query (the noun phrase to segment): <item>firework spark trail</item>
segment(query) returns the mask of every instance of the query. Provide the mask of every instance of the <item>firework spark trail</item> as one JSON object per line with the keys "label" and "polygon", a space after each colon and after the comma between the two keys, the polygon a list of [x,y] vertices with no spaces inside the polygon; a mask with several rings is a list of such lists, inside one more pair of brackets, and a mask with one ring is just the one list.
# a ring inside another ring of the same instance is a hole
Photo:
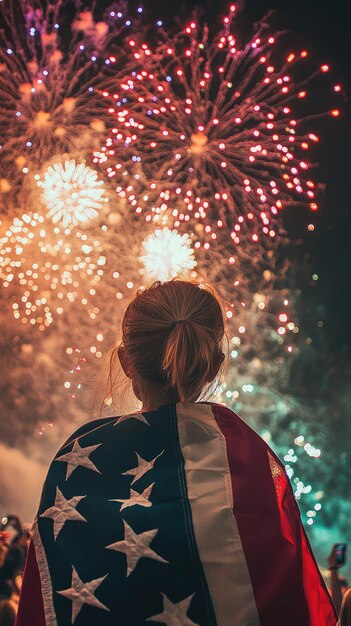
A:
{"label": "firework spark trail", "polygon": [[[22,0],[18,3],[7,0],[0,3],[4,26],[0,31],[0,69],[1,75],[0,98],[1,150],[2,163],[0,192],[19,191],[25,174],[41,166],[56,153],[80,151],[88,155],[109,121],[101,96],[101,87],[110,68],[117,59],[108,52],[112,44],[120,43],[127,21],[124,3],[117,4],[115,11],[109,11],[104,21],[95,21],[93,11],[79,11],[78,4],[70,25],[71,33],[69,37],[61,37],[63,10],[63,1],[45,3]],[[13,200],[16,194],[10,193]]]}
{"label": "firework spark trail", "polygon": [[[249,271],[254,267],[262,276],[254,281],[256,292],[262,282],[266,293],[270,290],[269,280],[261,279],[270,266],[263,233],[268,234],[269,247],[274,250],[276,229],[271,224],[271,217],[283,207],[282,197],[291,202],[293,192],[306,194],[314,204],[313,181],[299,191],[300,178],[286,173],[290,160],[296,163],[292,145],[299,141],[295,123],[285,111],[289,99],[295,97],[302,84],[290,88],[291,80],[285,72],[298,58],[290,54],[286,63],[277,71],[270,63],[269,57],[276,38],[266,33],[267,24],[263,21],[252,40],[240,51],[231,32],[232,10],[221,33],[211,43],[207,28],[200,32],[193,23],[173,39],[162,33],[163,41],[153,53],[145,43],[138,50],[132,37],[128,42],[133,59],[125,69],[119,69],[117,84],[121,93],[112,98],[114,105],[106,109],[109,93],[104,91],[103,112],[112,123],[118,121],[104,151],[95,154],[95,161],[115,160],[115,168],[107,163],[108,179],[117,186],[117,204],[125,198],[136,213],[134,227],[141,244],[135,254],[133,272],[137,272],[142,242],[151,226],[175,228],[189,236],[200,274],[219,282],[221,291],[230,307],[240,305],[251,306]],[[50,319],[54,311],[63,312],[62,301],[86,301],[85,293],[96,288],[91,282],[97,271],[97,281],[102,281],[103,261],[108,250],[112,264],[119,265],[120,257],[109,241],[111,228],[102,223],[109,211],[103,210],[100,223],[84,231],[67,228],[73,216],[66,211],[55,214],[64,220],[63,229],[47,224],[40,212],[29,210],[11,226],[3,239],[2,280],[6,288],[17,281],[26,292],[26,311],[44,304]],[[96,63],[90,56],[98,49],[100,57],[116,31],[110,32],[110,19],[116,19],[114,10],[104,22],[95,22],[91,10],[78,13],[71,24],[77,67],[70,66],[70,77],[62,79],[57,72],[68,73],[55,29],[61,4],[36,13],[29,10],[30,4],[23,1],[21,5],[29,37],[28,50],[21,47],[17,30],[13,38],[20,50],[7,55],[11,63],[28,72],[28,58],[37,59],[33,72],[55,59],[55,68],[49,76],[55,84],[52,90],[55,105],[77,111],[75,96],[62,97],[63,87],[71,93]],[[37,164],[41,174],[49,164],[47,159],[56,146],[45,140],[50,152]],[[30,294],[33,285],[37,293],[51,290],[51,304]],[[41,94],[41,89],[33,87],[22,97],[32,99]],[[51,125],[52,108],[44,114],[42,123]],[[12,33],[15,16],[12,10],[9,14],[8,30]],[[44,251],[48,256],[45,266],[41,261]],[[71,129],[65,125],[62,140]],[[310,133],[309,143],[319,138]],[[36,134],[42,142],[45,132]],[[43,275],[36,280],[38,267]],[[150,227],[140,217],[143,212]],[[19,309],[15,316],[24,319]],[[23,85],[22,77],[14,86]],[[90,95],[89,106],[96,96]],[[32,43],[39,36],[39,45]],[[92,124],[97,122],[94,111]],[[288,179],[281,178],[281,170]],[[34,147],[33,162],[37,154]]]}
{"label": "firework spark trail", "polygon": [[73,319],[77,343],[84,340],[84,327],[89,319],[105,329],[116,315],[115,307],[123,308],[132,291],[143,286],[145,270],[138,258],[142,251],[142,242],[153,231],[146,223],[137,222],[119,200],[113,207],[104,202],[97,216],[85,223],[75,226],[71,223],[65,228],[62,223],[55,224],[46,217],[47,210],[34,212],[28,211],[9,222],[0,241],[0,280],[3,288],[2,295],[11,303],[13,316],[19,323],[34,327],[32,333],[54,327],[57,331],[59,320],[71,326]]}
{"label": "firework spark trail", "polygon": [[[209,239],[215,239],[220,228],[229,229],[234,243],[239,243],[243,232],[250,231],[250,236],[255,243],[263,234],[273,238],[278,233],[273,221],[287,204],[307,204],[314,212],[318,207],[315,196],[315,184],[308,174],[311,164],[303,155],[320,139],[315,132],[302,130],[302,123],[322,115],[308,115],[295,119],[290,102],[304,99],[307,94],[306,86],[319,74],[329,71],[327,64],[296,84],[290,73],[292,66],[308,56],[307,51],[289,54],[285,62],[277,68],[270,60],[278,37],[269,34],[266,20],[262,20],[252,40],[240,50],[232,29],[232,23],[236,8],[232,6],[223,29],[215,39],[211,40],[206,26],[201,31],[193,21],[181,34],[170,37],[162,31],[163,41],[153,52],[146,43],[138,46],[132,37],[129,44],[133,58],[128,67],[121,70],[114,82],[117,87],[103,92],[110,105],[108,110],[115,117],[115,126],[104,147],[95,153],[95,162],[106,163],[108,176],[115,177],[117,192],[128,199],[137,214],[143,213],[146,219],[177,227],[183,223],[202,224]],[[325,114],[337,117],[340,110],[334,109]]]}

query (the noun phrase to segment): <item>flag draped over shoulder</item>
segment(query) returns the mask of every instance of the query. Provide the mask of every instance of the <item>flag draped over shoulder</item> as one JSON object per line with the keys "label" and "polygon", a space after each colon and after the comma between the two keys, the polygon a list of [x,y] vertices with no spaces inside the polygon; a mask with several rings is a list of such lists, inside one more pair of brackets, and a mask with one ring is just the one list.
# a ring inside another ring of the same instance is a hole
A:
{"label": "flag draped over shoulder", "polygon": [[33,532],[16,626],[144,626],[161,623],[170,626],[336,626],[337,620],[330,598],[320,575],[301,523],[299,511],[283,466],[265,442],[235,414],[224,406],[208,403],[165,405],[156,411],[94,421],[80,428],[61,448],[50,466]]}

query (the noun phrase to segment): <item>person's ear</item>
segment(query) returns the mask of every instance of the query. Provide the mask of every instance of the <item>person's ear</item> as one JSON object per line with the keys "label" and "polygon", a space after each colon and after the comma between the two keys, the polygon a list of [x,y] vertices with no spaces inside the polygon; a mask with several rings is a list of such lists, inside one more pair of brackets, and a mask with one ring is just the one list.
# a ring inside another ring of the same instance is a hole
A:
{"label": "person's ear", "polygon": [[124,346],[120,345],[118,349],[118,357],[125,375],[129,378],[131,378],[130,367],[129,369],[128,362],[126,352]]}

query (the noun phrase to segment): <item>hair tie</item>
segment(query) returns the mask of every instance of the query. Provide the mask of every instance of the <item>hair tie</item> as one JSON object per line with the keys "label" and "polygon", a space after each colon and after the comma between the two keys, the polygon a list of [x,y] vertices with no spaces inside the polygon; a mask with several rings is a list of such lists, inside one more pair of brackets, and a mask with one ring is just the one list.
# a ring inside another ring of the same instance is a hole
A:
{"label": "hair tie", "polygon": [[171,328],[174,329],[178,323],[183,322],[189,321],[185,319],[179,319],[174,321],[171,324]]}

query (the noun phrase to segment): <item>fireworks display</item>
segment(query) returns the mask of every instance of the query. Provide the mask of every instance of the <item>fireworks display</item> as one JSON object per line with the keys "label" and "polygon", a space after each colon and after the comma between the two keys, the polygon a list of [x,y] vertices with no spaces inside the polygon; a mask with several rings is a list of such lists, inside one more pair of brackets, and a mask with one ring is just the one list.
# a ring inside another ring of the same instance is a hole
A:
{"label": "fireworks display", "polygon": [[[137,214],[142,214],[148,220],[180,226],[200,225],[207,240],[215,239],[221,229],[228,229],[233,242],[238,244],[248,230],[252,240],[257,243],[263,234],[274,239],[276,233],[275,219],[283,208],[290,204],[307,204],[313,212],[318,208],[315,193],[315,183],[310,177],[308,151],[320,138],[314,129],[306,131],[304,121],[314,119],[310,111],[297,117],[293,110],[294,101],[302,101],[307,95],[307,85],[319,74],[329,72],[326,63],[310,76],[295,82],[292,75],[293,67],[308,57],[307,51],[291,52],[283,63],[272,62],[278,38],[272,34],[264,19],[251,40],[241,48],[234,27],[235,5],[224,20],[223,30],[214,38],[207,29],[192,22],[181,32],[172,37],[161,31],[162,43],[153,51],[146,42],[140,45],[131,37],[129,41],[131,60],[127,68],[122,67],[113,82],[113,90],[104,92],[115,125],[104,147],[95,153],[96,162],[107,162],[107,174],[116,179],[117,192],[128,200]],[[325,114],[338,117],[339,109],[333,109]],[[129,173],[128,184],[122,181]]]}
{"label": "fireworks display", "polygon": [[[331,432],[323,399],[315,402],[316,387],[307,387],[310,376],[306,352],[312,341],[297,322],[295,310],[300,291],[292,287],[293,261],[285,258],[284,245],[289,239],[282,222],[283,209],[292,205],[318,210],[317,181],[311,174],[314,158],[310,154],[319,142],[318,117],[339,117],[339,106],[333,102],[325,112],[311,110],[309,95],[311,80],[322,91],[328,81],[329,66],[325,63],[310,72],[307,50],[280,53],[280,35],[273,33],[266,18],[259,23],[251,39],[244,45],[236,28],[236,6],[231,6],[219,34],[194,19],[180,32],[170,35],[158,21],[156,27],[131,20],[125,3],[115,3],[105,10],[93,2],[83,6],[79,1],[69,0],[70,12],[61,0],[54,3],[34,0],[0,1],[4,24],[0,34],[0,72],[1,196],[0,271],[6,363],[0,381],[6,415],[5,440],[12,443],[45,440],[48,448],[35,448],[46,465],[51,448],[85,419],[90,399],[90,373],[116,338],[122,314],[131,296],[154,280],[168,280],[179,273],[214,284],[225,303],[228,326],[229,370],[216,398],[242,414],[282,456],[307,526],[332,527],[325,495],[334,491],[325,466]],[[291,385],[294,367],[302,371],[299,384],[307,396],[298,397]],[[337,99],[340,84],[331,91]]]}
{"label": "fireworks display", "polygon": [[[116,10],[108,13],[105,21],[96,21],[93,11],[80,9],[80,4],[72,5],[75,13],[67,26],[68,14],[62,1],[37,3],[27,0],[14,3],[10,0],[3,0],[0,5],[3,26],[0,30],[0,64],[1,82],[0,93],[1,179],[0,190],[3,202],[12,203],[23,185],[23,177],[29,175],[56,154],[67,153],[74,150],[88,155],[105,130],[108,119],[100,90],[107,73],[113,62],[109,50],[114,43],[120,41],[125,28],[130,24],[123,2],[116,6]],[[68,27],[71,31],[70,35],[65,31]]]}

